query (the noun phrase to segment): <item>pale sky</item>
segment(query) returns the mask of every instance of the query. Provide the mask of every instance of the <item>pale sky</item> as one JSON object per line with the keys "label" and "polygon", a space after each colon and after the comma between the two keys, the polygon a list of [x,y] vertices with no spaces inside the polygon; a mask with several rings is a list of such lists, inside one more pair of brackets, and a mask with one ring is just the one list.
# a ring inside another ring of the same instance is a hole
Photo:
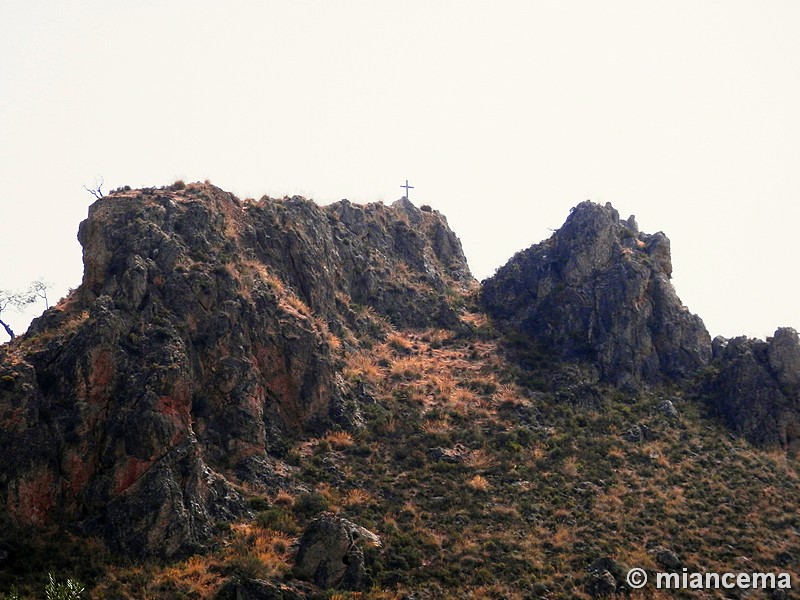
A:
{"label": "pale sky", "polygon": [[[441,210],[460,237],[474,274],[482,280],[518,251],[544,239],[565,220],[571,207],[586,199],[613,203],[624,218],[633,212],[644,232],[664,231],[673,242],[674,284],[685,305],[701,316],[712,334],[766,336],[783,324],[799,329],[796,230],[800,209],[800,2],[790,0],[416,1],[312,1],[98,0],[3,0],[0,9],[0,289],[18,288],[41,276],[53,283],[55,300],[80,283],[83,265],[75,233],[93,198],[81,187],[102,174],[106,190],[122,185],[153,186],[207,179],[241,197],[304,195],[322,203],[338,200],[391,202],[403,195],[400,185],[409,178],[412,201]],[[20,334],[31,316],[5,313]]]}

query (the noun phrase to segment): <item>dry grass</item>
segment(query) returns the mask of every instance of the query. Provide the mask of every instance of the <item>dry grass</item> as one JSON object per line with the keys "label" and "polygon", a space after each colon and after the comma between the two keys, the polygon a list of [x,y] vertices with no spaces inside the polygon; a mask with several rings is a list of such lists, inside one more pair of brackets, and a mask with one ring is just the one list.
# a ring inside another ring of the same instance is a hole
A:
{"label": "dry grass", "polygon": [[392,332],[387,336],[386,343],[388,346],[401,353],[406,353],[411,352],[413,345],[406,337],[396,332]]}
{"label": "dry grass", "polygon": [[278,506],[290,507],[294,505],[295,500],[295,496],[284,490],[280,490],[276,495],[272,503]]}
{"label": "dry grass", "polygon": [[382,371],[372,355],[368,352],[351,353],[347,358],[347,362],[343,370],[343,374],[346,379],[352,382],[361,381],[378,382],[382,379],[383,375]]}
{"label": "dry grass", "polygon": [[352,447],[354,443],[353,435],[348,432],[342,431],[334,431],[326,434],[322,439],[328,442],[332,446],[338,449]]}
{"label": "dry grass", "polygon": [[496,465],[496,458],[489,452],[483,449],[479,449],[470,452],[466,459],[466,464],[474,469],[484,470]]}
{"label": "dry grass", "polygon": [[579,468],[578,470],[579,464],[578,459],[574,456],[570,456],[565,459],[562,465],[561,471],[565,476],[573,478],[578,476]]}
{"label": "dry grass", "polygon": [[422,376],[425,370],[425,362],[423,357],[416,356],[401,357],[392,362],[389,372],[390,376],[397,379],[413,380],[418,379]]}
{"label": "dry grass", "polygon": [[375,500],[374,496],[369,492],[362,489],[354,489],[347,492],[342,499],[342,504],[349,508],[351,507],[364,505],[373,503]]}
{"label": "dry grass", "polygon": [[467,481],[467,485],[472,489],[479,492],[488,492],[490,485],[487,479],[480,475],[476,475]]}

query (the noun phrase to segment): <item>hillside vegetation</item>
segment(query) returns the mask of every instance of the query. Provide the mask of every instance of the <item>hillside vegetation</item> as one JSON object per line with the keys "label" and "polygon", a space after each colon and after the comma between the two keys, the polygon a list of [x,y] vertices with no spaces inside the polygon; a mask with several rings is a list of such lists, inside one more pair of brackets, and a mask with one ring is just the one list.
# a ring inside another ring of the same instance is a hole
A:
{"label": "hillside vegetation", "polygon": [[[391,206],[341,203],[321,208],[302,198],[243,201],[205,183],[151,190],[121,191],[95,203],[81,229],[86,268],[83,285],[36,321],[27,334],[0,348],[1,473],[0,591],[40,598],[49,578],[80,581],[90,598],[312,598],[361,599],[670,597],[794,597],[794,590],[762,592],[630,590],[624,580],[630,567],[656,571],[790,573],[795,588],[800,570],[800,481],[795,448],[797,334],[785,329],[771,342],[710,340],[699,318],[685,310],[672,289],[668,239],[640,233],[633,218],[622,222],[614,209],[583,202],[553,238],[514,257],[495,277],[481,285],[472,279],[457,239],[441,214],[400,201]],[[772,391],[749,401],[744,383]],[[335,535],[346,535],[340,557]]]}

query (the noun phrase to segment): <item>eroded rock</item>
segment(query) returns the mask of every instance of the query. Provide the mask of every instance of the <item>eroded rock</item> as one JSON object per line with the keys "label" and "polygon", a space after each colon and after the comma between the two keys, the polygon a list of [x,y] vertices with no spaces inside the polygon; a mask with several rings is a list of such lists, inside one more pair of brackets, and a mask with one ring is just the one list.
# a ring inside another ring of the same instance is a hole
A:
{"label": "eroded rock", "polygon": [[790,328],[780,328],[769,341],[740,337],[716,342],[712,373],[709,377],[705,388],[706,396],[717,413],[732,430],[757,446],[792,448],[800,447],[800,340],[796,331]]}
{"label": "eroded rock", "polygon": [[362,589],[366,584],[366,575],[362,545],[367,544],[380,548],[381,541],[375,534],[345,519],[336,516],[331,513],[323,513],[309,524],[301,538],[295,566],[295,573],[298,577],[310,581],[323,588],[335,588],[355,590]]}
{"label": "eroded rock", "polygon": [[651,235],[640,232],[633,218],[621,222],[617,212],[609,203],[605,207],[586,201],[576,207],[563,226],[549,239],[518,253],[492,277],[483,282],[482,303],[503,331],[523,335],[543,352],[564,360],[586,361],[597,365],[604,380],[623,385],[680,378],[693,374],[711,359],[710,338],[700,318],[688,312],[677,296],[670,281],[672,269],[668,239],[661,232]]}

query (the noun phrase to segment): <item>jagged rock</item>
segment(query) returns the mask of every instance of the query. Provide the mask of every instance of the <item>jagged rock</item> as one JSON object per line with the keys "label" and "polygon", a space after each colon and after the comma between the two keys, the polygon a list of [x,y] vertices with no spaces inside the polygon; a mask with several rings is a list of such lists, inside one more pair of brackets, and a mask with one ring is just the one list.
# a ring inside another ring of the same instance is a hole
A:
{"label": "jagged rock", "polygon": [[628,441],[637,443],[653,439],[653,434],[651,428],[643,424],[639,424],[624,432],[623,437]]}
{"label": "jagged rock", "polygon": [[608,203],[605,207],[586,201],[575,207],[563,226],[549,239],[517,254],[493,276],[483,283],[482,302],[502,331],[522,334],[543,351],[562,359],[588,361],[597,365],[604,380],[620,384],[635,382],[656,382],[664,377],[680,378],[694,373],[708,362],[711,356],[710,338],[700,318],[688,312],[677,296],[669,280],[672,272],[669,241],[661,232],[651,235],[639,232],[634,220],[620,221],[618,213]]}
{"label": "jagged rock", "polygon": [[447,327],[459,321],[448,297],[450,290],[473,283],[460,244],[438,211],[421,212],[408,202],[357,206],[345,201],[322,207],[300,197],[245,203],[210,184],[191,184],[178,189],[121,190],[95,202],[78,230],[86,267],[82,284],[70,297],[33,322],[27,335],[0,348],[0,463],[0,504],[17,525],[71,524],[90,535],[101,536],[113,550],[127,554],[171,557],[194,551],[211,539],[214,523],[247,515],[247,509],[230,478],[274,487],[289,440],[338,424],[349,431],[364,426],[360,410],[364,391],[350,390],[339,374],[338,336],[369,330],[377,315],[398,324]]}
{"label": "jagged rock", "polygon": [[671,400],[666,399],[659,405],[658,410],[670,419],[676,420],[680,419],[680,415],[676,408]]}
{"label": "jagged rock", "polygon": [[296,559],[295,573],[298,577],[310,581],[323,588],[335,588],[355,590],[362,589],[366,584],[366,575],[363,550],[360,545],[364,543],[377,547],[381,545],[380,539],[373,533],[345,519],[336,516],[331,513],[323,513],[309,524],[302,535]]}
{"label": "jagged rock", "polygon": [[679,570],[682,566],[682,562],[675,552],[667,548],[661,546],[657,546],[647,551],[652,555],[656,563],[664,569],[671,571]]}
{"label": "jagged rock", "polygon": [[619,563],[608,557],[603,557],[593,562],[588,568],[588,580],[586,584],[587,591],[591,596],[598,597],[605,597],[614,594],[624,586],[624,569]]}
{"label": "jagged rock", "polygon": [[215,596],[215,600],[304,600],[311,597],[320,596],[309,589],[303,589],[303,586],[296,584],[289,585],[256,579],[234,577],[229,579],[220,587]]}
{"label": "jagged rock", "polygon": [[455,464],[461,463],[464,459],[463,448],[455,447],[457,448],[448,448],[434,447],[428,449],[428,454],[433,460]]}
{"label": "jagged rock", "polygon": [[773,338],[768,341],[739,337],[718,344],[712,365],[714,369],[705,386],[706,396],[717,413],[730,428],[756,445],[764,447],[797,447],[800,443],[800,340],[796,331],[790,328],[782,328],[777,330]]}

